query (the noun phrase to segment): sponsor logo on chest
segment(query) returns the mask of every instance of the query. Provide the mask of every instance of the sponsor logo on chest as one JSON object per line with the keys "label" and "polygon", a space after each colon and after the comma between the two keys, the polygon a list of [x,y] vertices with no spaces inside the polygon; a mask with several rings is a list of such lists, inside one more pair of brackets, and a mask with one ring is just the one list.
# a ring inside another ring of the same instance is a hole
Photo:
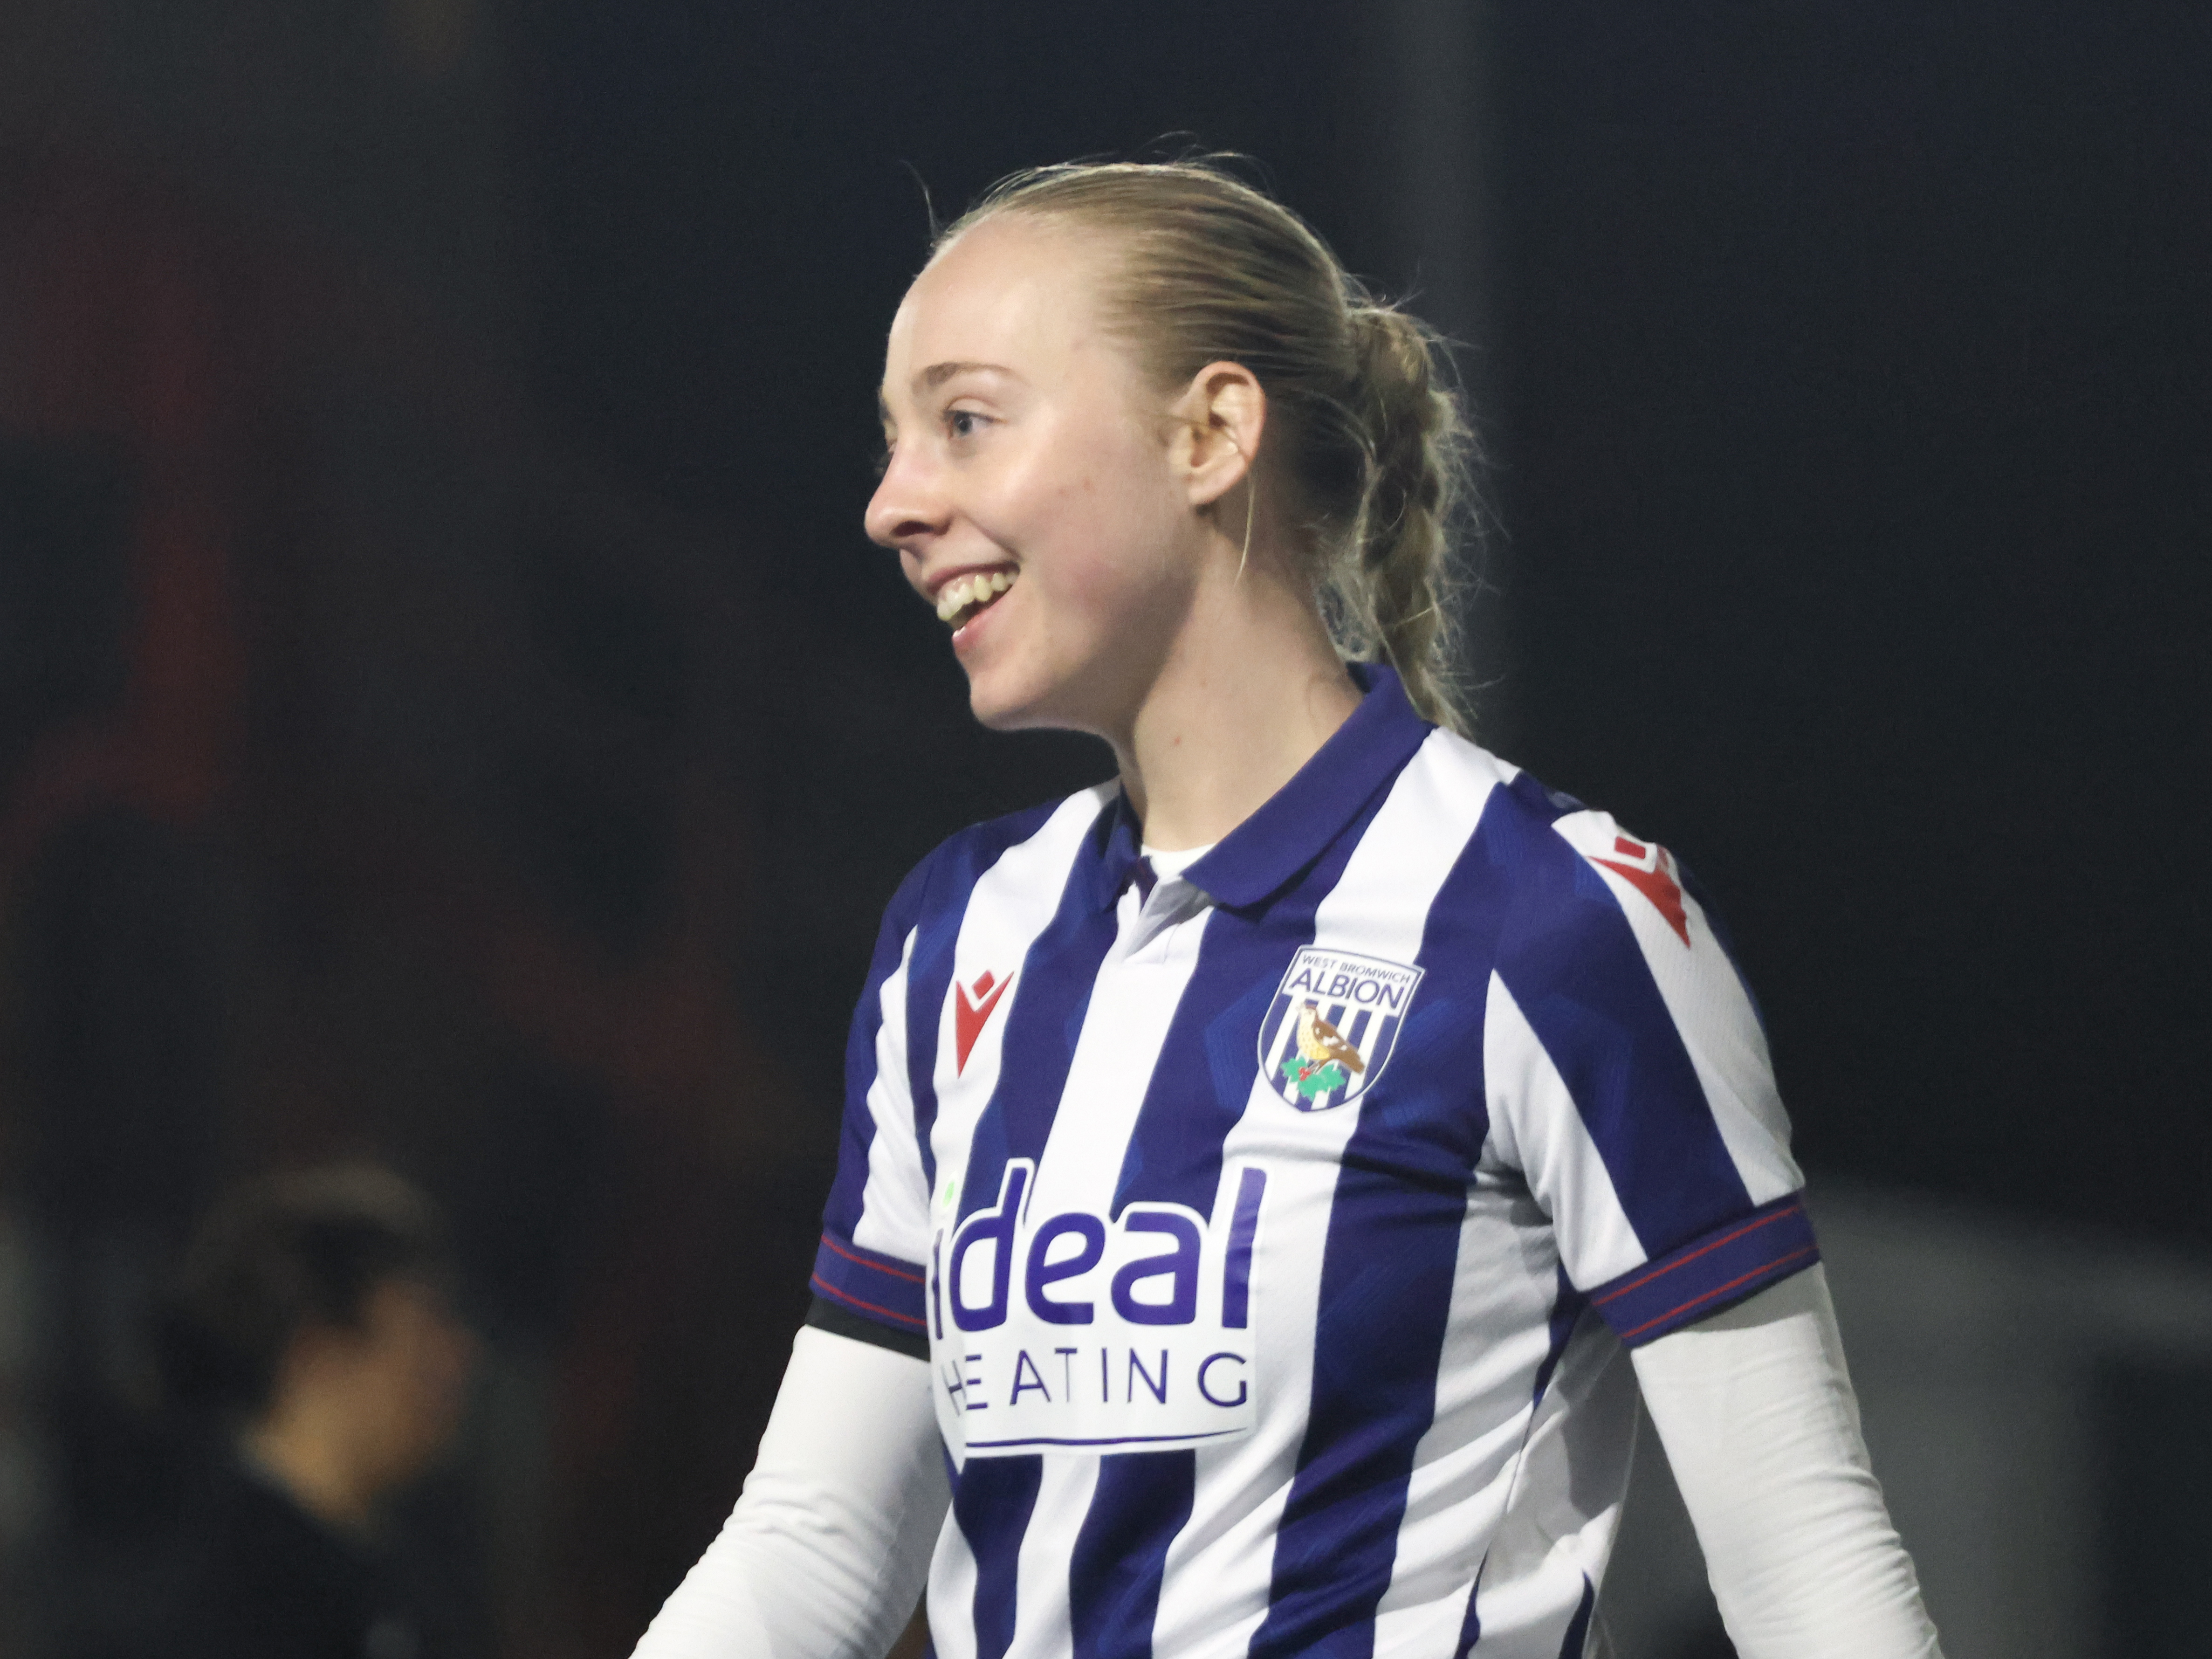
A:
{"label": "sponsor logo on chest", "polygon": [[1255,1420],[1250,1269],[1267,1184],[1262,1170],[1243,1166],[1225,1171],[1214,1224],[1184,1205],[1133,1201],[1113,1218],[1079,1209],[1036,1216],[1027,1203],[1036,1182],[1034,1162],[1020,1158],[1006,1163],[995,1203],[938,1232],[928,1264],[927,1293],[939,1419],[950,1443],[972,1455],[1008,1455],[1061,1448],[1101,1450],[1185,1446],[1249,1431]]}
{"label": "sponsor logo on chest", "polygon": [[1258,1057],[1261,1077],[1283,1101],[1303,1112],[1330,1109],[1354,1101],[1375,1084],[1386,1066],[1425,969],[1376,957],[1308,945],[1296,951],[1260,1030]]}

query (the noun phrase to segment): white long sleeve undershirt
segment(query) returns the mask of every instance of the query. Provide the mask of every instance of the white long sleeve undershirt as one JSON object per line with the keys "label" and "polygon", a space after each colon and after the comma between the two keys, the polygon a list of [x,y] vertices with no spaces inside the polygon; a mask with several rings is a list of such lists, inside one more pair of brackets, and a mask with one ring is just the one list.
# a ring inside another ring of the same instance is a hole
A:
{"label": "white long sleeve undershirt", "polygon": [[921,1595],[950,1494],[925,1361],[867,1343],[810,1328],[800,1330],[752,1471],[726,1525],[662,1608],[635,1650],[636,1659],[881,1659],[908,1620]]}
{"label": "white long sleeve undershirt", "polygon": [[1729,1310],[1634,1351],[1636,1375],[1702,1547],[1722,1618],[1741,1659],[1942,1659],[1936,1632],[1924,1608],[1912,1564],[1897,1536],[1868,1459],[1823,1268],[1816,1265]]}
{"label": "white long sleeve undershirt", "polygon": [[[1817,1265],[1717,1316],[1637,1349],[1632,1362],[1704,1549],[1723,1618],[1742,1659],[1942,1659],[1913,1573],[1870,1471],[1823,1273]],[[656,1618],[635,1652],[644,1659],[881,1659],[919,1598],[949,1495],[924,1361],[811,1328],[801,1331],[755,1468],[728,1522]]]}

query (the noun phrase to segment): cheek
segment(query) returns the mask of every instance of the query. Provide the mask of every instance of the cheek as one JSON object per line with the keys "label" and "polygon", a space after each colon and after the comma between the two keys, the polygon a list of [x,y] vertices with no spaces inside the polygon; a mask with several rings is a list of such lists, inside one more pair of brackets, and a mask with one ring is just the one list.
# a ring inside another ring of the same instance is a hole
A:
{"label": "cheek", "polygon": [[1175,592],[1179,568],[1179,523],[1157,454],[1142,451],[1101,456],[1099,464],[1073,471],[1062,483],[1054,503],[1057,538],[1065,553],[1052,563],[1053,585],[1066,600],[1108,621],[1141,615]]}

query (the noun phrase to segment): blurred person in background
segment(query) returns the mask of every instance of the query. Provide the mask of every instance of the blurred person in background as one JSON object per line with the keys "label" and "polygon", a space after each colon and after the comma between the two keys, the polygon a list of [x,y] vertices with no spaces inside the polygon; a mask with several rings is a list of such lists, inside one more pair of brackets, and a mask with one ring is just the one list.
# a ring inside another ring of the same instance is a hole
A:
{"label": "blurred person in background", "polygon": [[172,1387],[180,1404],[214,1413],[225,1449],[202,1521],[182,1547],[171,1593],[149,1650],[164,1659],[436,1659],[426,1622],[379,1533],[383,1506],[449,1448],[459,1425],[477,1344],[451,1304],[452,1272],[440,1220],[426,1196],[396,1175],[373,1166],[343,1166],[262,1178],[236,1190],[208,1217],[186,1261],[168,1343]]}

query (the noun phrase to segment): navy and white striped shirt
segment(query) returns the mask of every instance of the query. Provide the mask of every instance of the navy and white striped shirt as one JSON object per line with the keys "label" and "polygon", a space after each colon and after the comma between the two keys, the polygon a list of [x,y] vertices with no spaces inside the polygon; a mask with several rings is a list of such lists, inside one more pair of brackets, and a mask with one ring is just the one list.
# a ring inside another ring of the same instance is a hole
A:
{"label": "navy and white striped shirt", "polygon": [[813,1284],[826,1318],[927,1353],[955,1494],[929,1583],[933,1636],[942,1659],[1044,1656],[1579,1654],[1626,1486],[1636,1395],[1624,1353],[1816,1261],[1756,1010],[1705,909],[1668,854],[1418,717],[1388,670],[1362,667],[1358,709],[1279,794],[1179,876],[1148,878],[1132,817],[1112,785],[963,832],[912,873],[891,902],[850,1043],[845,1137]]}

